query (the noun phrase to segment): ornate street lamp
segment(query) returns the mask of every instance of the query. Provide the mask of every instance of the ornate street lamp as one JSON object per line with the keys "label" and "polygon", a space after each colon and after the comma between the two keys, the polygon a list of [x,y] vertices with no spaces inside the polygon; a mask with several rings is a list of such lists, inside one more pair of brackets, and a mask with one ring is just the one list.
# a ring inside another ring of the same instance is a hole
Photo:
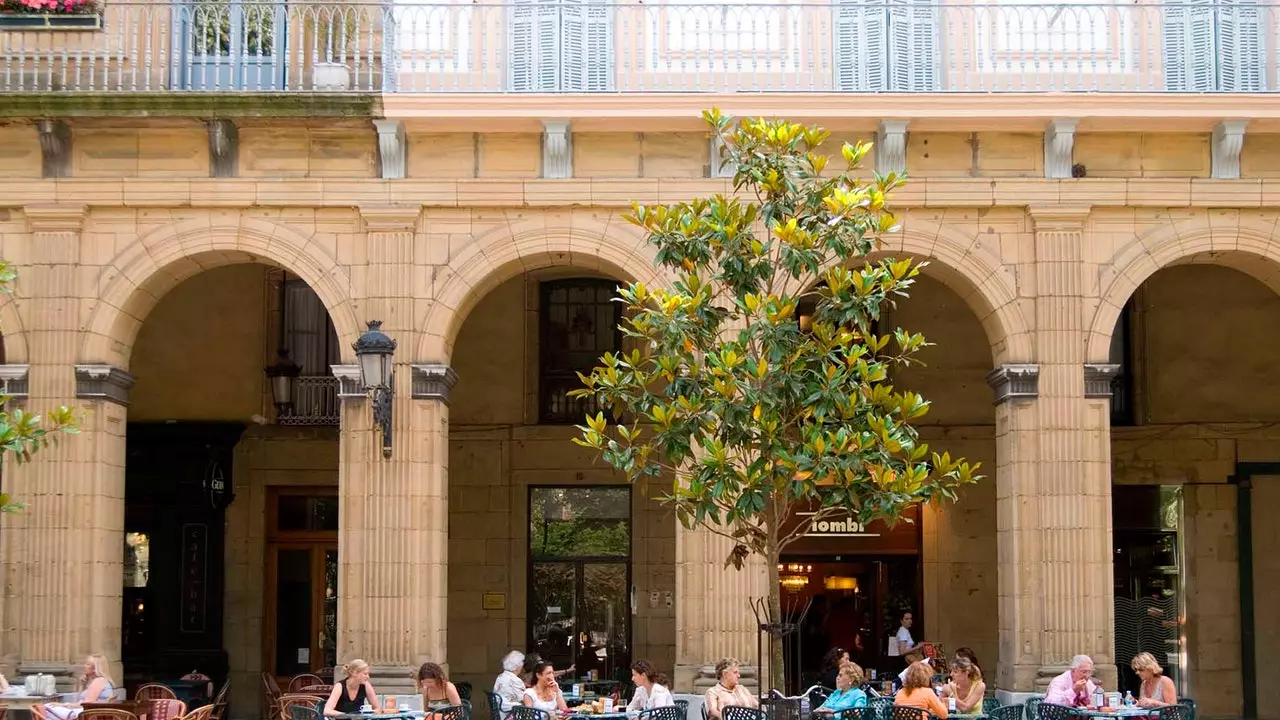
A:
{"label": "ornate street lamp", "polygon": [[397,342],[381,331],[381,321],[368,321],[368,330],[359,337],[353,345],[359,367],[361,386],[369,395],[372,402],[374,423],[381,429],[383,438],[383,457],[391,457],[392,433],[393,369],[393,358]]}
{"label": "ornate street lamp", "polygon": [[279,315],[276,362],[264,370],[269,381],[274,403],[277,413],[277,423],[283,418],[288,416],[293,407],[294,401],[293,397],[294,381],[300,374],[302,368],[290,359],[287,344],[286,324],[287,320],[287,274],[282,270],[279,288]]}

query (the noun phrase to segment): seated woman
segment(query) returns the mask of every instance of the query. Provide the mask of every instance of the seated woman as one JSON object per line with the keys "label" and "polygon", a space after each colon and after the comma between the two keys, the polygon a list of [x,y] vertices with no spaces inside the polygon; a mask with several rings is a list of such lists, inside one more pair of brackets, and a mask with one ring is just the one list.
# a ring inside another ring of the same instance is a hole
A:
{"label": "seated woman", "polygon": [[[948,717],[948,710],[946,705],[942,703],[933,690],[931,684],[933,673],[931,665],[923,661],[912,663],[907,669],[902,689],[897,692],[894,699],[894,706],[906,706],[919,708],[943,720]],[[921,718],[928,718],[923,713]]]}
{"label": "seated woman", "polygon": [[503,672],[496,678],[493,687],[493,693],[501,698],[503,711],[508,711],[514,706],[521,703],[526,685],[522,677],[516,673],[523,668],[525,657],[520,651],[512,651],[505,656],[502,661]]}
{"label": "seated woman", "polygon": [[449,681],[442,666],[433,662],[425,662],[420,668],[416,676],[417,683],[423,698],[425,708],[431,710],[461,705],[461,698],[454,683]]}
{"label": "seated woman", "polygon": [[379,700],[370,682],[370,665],[362,659],[354,659],[341,668],[345,676],[344,680],[335,683],[324,707],[324,715],[330,717],[363,712],[363,706],[368,705],[375,710],[380,709]]}
{"label": "seated woman", "polygon": [[545,662],[540,662],[532,668],[535,681],[534,686],[525,690],[523,698],[523,705],[555,714],[558,711],[567,711],[567,704],[556,680],[556,673],[551,663]]}
{"label": "seated woman", "polygon": [[850,662],[843,662],[835,681],[837,688],[814,712],[824,714],[835,714],[848,709],[866,707],[868,702],[866,694],[860,687],[864,681],[863,670],[857,664]]}
{"label": "seated woman", "polygon": [[652,709],[658,707],[670,707],[675,705],[673,697],[666,685],[667,680],[663,674],[657,671],[648,660],[638,660],[631,665],[632,679],[636,689],[632,699],[626,708],[627,712],[635,712]]}
{"label": "seated woman", "polygon": [[1177,704],[1178,700],[1176,688],[1172,680],[1162,674],[1162,667],[1158,664],[1153,655],[1147,652],[1142,652],[1133,658],[1131,665],[1132,669],[1142,679],[1137,706],[1144,708],[1157,708]]}
{"label": "seated woman", "polygon": [[725,658],[716,663],[715,670],[718,681],[716,685],[708,689],[705,694],[705,707],[710,720],[721,720],[724,707],[735,706],[757,708],[758,699],[744,686],[740,683],[740,667],[738,661],[732,658]]}
{"label": "seated woman", "polygon": [[112,701],[115,690],[113,682],[110,676],[109,665],[103,654],[92,654],[86,658],[83,669],[83,674],[76,684],[80,695],[75,703],[51,703],[44,706],[49,717],[59,720],[70,720],[79,716],[83,710],[82,703],[102,703]]}
{"label": "seated woman", "polygon": [[942,698],[955,697],[957,712],[963,714],[974,712],[981,712],[986,688],[979,668],[967,658],[958,656],[951,668],[950,681],[943,689]]}

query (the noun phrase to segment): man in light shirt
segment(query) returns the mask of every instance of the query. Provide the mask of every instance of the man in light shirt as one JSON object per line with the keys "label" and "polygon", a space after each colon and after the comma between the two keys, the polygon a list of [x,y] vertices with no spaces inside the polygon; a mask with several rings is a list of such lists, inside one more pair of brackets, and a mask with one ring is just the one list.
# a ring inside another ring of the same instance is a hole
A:
{"label": "man in light shirt", "polygon": [[1086,707],[1097,687],[1092,680],[1093,662],[1088,655],[1078,655],[1073,659],[1069,669],[1052,680],[1047,690],[1044,701],[1048,703],[1073,707]]}

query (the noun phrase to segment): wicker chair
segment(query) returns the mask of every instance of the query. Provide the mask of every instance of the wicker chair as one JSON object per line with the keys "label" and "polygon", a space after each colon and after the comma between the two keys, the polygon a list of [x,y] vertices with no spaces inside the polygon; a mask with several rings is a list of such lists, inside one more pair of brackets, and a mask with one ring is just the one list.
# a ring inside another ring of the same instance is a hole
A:
{"label": "wicker chair", "polygon": [[290,693],[282,694],[278,701],[278,717],[282,720],[289,720],[293,717],[291,710],[293,706],[303,706],[315,709],[318,703],[323,702],[323,698],[319,696],[310,694]]}
{"label": "wicker chair", "polygon": [[190,712],[181,719],[184,720],[210,720],[213,710],[213,705],[205,705]]}
{"label": "wicker chair", "polygon": [[286,693],[297,693],[301,692],[302,688],[314,685],[324,685],[326,684],[318,675],[306,673],[294,677],[290,680]]}
{"label": "wicker chair", "polygon": [[177,699],[176,693],[170,687],[157,683],[150,683],[139,686],[136,690],[133,698],[138,701]]}
{"label": "wicker chair", "polygon": [[230,678],[223,683],[223,684],[211,703],[212,709],[210,717],[214,720],[223,720],[226,716],[230,683]]}
{"label": "wicker chair", "polygon": [[263,683],[263,695],[265,703],[264,716],[269,720],[277,716],[279,705],[279,698],[283,694],[275,678],[271,673],[264,671],[261,675]]}
{"label": "wicker chair", "polygon": [[1037,708],[1035,720],[1074,720],[1078,715],[1077,711],[1072,707],[1053,703],[1041,702]]}
{"label": "wicker chair", "polygon": [[115,708],[90,708],[82,711],[82,713],[78,716],[84,720],[139,720],[138,716],[132,712],[123,709]]}
{"label": "wicker chair", "polygon": [[174,699],[155,699],[150,701],[150,706],[149,711],[146,716],[147,720],[179,720],[187,714],[186,704],[180,700]]}
{"label": "wicker chair", "polygon": [[327,696],[332,689],[332,685],[320,684],[316,684],[303,687],[299,689],[290,691],[296,694],[306,694],[323,696]]}
{"label": "wicker chair", "polygon": [[321,720],[321,714],[315,704],[309,705],[298,703],[288,706],[288,716],[286,720]]}

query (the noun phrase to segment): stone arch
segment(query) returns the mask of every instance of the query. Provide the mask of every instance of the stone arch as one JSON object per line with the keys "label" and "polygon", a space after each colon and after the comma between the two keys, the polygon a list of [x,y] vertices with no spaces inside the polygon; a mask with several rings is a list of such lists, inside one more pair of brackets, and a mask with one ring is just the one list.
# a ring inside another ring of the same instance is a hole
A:
{"label": "stone arch", "polygon": [[1017,303],[1017,284],[1014,275],[1003,263],[997,253],[983,242],[980,236],[971,236],[954,228],[907,215],[902,220],[902,231],[886,236],[883,248],[873,253],[873,257],[907,255],[930,262],[927,273],[941,282],[958,295],[974,313],[985,330],[991,348],[993,365],[1032,361],[1032,340],[1026,319]]}
{"label": "stone arch", "polygon": [[1159,227],[1138,235],[1117,250],[1107,264],[1102,267],[1099,277],[1100,299],[1089,327],[1087,357],[1089,362],[1104,363],[1109,360],[1111,337],[1124,305],[1143,282],[1160,270],[1174,265],[1205,264],[1228,267],[1248,274],[1280,294],[1280,243],[1275,240],[1276,221],[1227,211],[1216,215],[1204,215]]}
{"label": "stone arch", "polygon": [[166,226],[138,238],[115,257],[99,274],[97,289],[97,301],[90,315],[80,353],[81,362],[110,364],[127,370],[135,339],[148,313],[169,290],[188,278],[215,267],[246,263],[263,263],[277,265],[305,280],[321,299],[330,314],[341,343],[345,361],[353,361],[350,346],[360,331],[347,291],[350,285],[346,271],[339,266],[331,250],[290,228],[266,220],[240,217],[193,220]]}
{"label": "stone arch", "polygon": [[479,301],[500,284],[525,272],[554,267],[573,267],[599,271],[622,280],[641,281],[652,284],[664,282],[662,271],[655,267],[654,255],[641,230],[610,213],[582,212],[563,217],[569,222],[556,222],[538,215],[505,223],[475,237],[473,242],[452,258],[426,313],[417,358],[424,362],[448,362],[463,323]]}

